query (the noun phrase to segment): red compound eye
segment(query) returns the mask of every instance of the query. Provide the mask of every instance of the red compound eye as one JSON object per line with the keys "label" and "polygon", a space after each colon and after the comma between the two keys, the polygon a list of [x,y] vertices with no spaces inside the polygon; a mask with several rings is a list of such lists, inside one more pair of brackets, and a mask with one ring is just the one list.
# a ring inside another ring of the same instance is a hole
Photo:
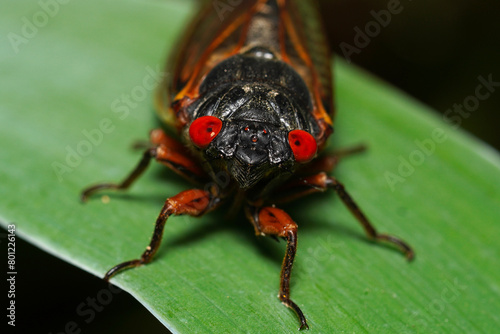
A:
{"label": "red compound eye", "polygon": [[317,149],[317,145],[316,141],[313,136],[309,133],[305,131],[301,130],[292,130],[288,135],[289,144],[295,157],[295,160],[300,163],[304,163],[309,161],[315,156]]}
{"label": "red compound eye", "polygon": [[216,117],[212,116],[202,116],[193,121],[189,129],[189,135],[193,144],[200,148],[206,148],[210,143],[218,134],[222,127],[222,121]]}

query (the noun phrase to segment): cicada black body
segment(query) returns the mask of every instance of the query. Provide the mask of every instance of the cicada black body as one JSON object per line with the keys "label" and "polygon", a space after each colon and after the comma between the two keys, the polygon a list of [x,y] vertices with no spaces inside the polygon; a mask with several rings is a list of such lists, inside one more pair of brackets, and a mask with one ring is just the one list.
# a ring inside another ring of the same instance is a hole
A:
{"label": "cicada black body", "polygon": [[[330,58],[314,1],[269,0],[237,1],[233,1],[221,7],[212,2],[201,10],[184,38],[178,51],[169,64],[169,75],[158,89],[157,106],[161,120],[178,130],[179,138],[173,138],[160,129],[151,131],[151,148],[147,149],[135,170],[121,184],[100,184],[89,188],[81,194],[84,200],[92,193],[105,189],[127,189],[147,167],[152,158],[200,186],[167,199],[159,215],[150,244],[140,258],[119,264],[108,271],[105,276],[106,281],[120,271],[150,262],[160,245],[164,226],[169,216],[184,214],[200,216],[229,201],[243,208],[257,235],[265,235],[286,239],[287,245],[281,273],[279,299],[297,314],[301,329],[308,328],[306,318],[301,310],[290,298],[290,277],[297,246],[297,225],[287,213],[275,206],[316,192],[334,189],[362,225],[370,238],[395,244],[410,260],[414,253],[405,242],[393,236],[378,233],[345,190],[342,184],[327,174],[334,168],[340,156],[321,153],[333,129],[333,109]],[[221,186],[220,178],[227,180]]]}

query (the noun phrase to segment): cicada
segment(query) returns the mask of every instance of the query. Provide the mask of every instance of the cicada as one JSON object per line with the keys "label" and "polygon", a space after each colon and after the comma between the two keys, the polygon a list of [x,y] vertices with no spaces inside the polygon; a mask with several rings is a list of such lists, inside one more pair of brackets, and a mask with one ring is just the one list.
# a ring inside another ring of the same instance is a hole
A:
{"label": "cicada", "polygon": [[340,182],[329,174],[342,156],[350,152],[328,153],[323,150],[333,130],[333,113],[331,59],[316,5],[313,1],[293,0],[211,1],[199,11],[167,68],[169,75],[159,87],[156,101],[159,117],[179,134],[175,137],[160,129],[153,130],[150,135],[150,143],[138,165],[123,182],[116,184],[100,184],[87,188],[82,194],[83,201],[99,190],[126,190],[147,168],[151,160],[156,160],[196,185],[194,189],[187,190],[167,199],[158,217],[150,243],[139,258],[116,265],[106,273],[104,279],[108,280],[121,271],[151,262],[160,245],[165,224],[171,215],[202,216],[227,202],[244,211],[257,236],[267,236],[286,240],[286,249],[280,275],[279,300],[297,314],[301,329],[308,328],[306,316],[290,296],[290,280],[297,247],[298,224],[277,205],[332,188],[360,223],[370,239],[387,242],[396,246],[411,260],[414,253],[409,245],[397,237],[378,233],[371,223]]}

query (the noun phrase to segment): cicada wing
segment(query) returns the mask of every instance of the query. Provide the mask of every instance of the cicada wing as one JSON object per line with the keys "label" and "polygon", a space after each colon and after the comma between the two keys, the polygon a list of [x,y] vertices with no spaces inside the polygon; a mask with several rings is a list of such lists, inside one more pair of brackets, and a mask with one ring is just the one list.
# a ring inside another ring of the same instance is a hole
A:
{"label": "cicada wing", "polygon": [[218,63],[231,55],[237,53],[244,43],[242,39],[244,35],[245,23],[249,21],[251,10],[259,1],[244,0],[239,2],[232,1],[238,5],[231,5],[229,1],[208,1],[195,16],[191,24],[182,37],[176,51],[171,54],[166,66],[168,75],[158,90],[156,104],[159,115],[167,124],[177,127],[182,127],[186,121],[179,118],[171,104],[183,100],[187,102],[196,98],[199,86],[204,76]]}
{"label": "cicada wing", "polygon": [[316,1],[288,0],[281,0],[281,23],[280,44],[282,57],[296,69],[306,82],[311,92],[314,104],[314,116],[323,126],[324,133],[319,143],[321,147],[331,132],[332,121],[334,114],[330,51],[327,42]]}

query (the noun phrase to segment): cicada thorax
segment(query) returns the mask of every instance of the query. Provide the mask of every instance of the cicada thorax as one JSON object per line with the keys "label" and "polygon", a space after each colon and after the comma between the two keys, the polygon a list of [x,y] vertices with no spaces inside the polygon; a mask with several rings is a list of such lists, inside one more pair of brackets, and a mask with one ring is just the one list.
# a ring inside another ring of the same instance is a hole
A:
{"label": "cicada thorax", "polygon": [[299,1],[275,0],[241,1],[228,12],[218,12],[212,4],[197,18],[173,64],[175,70],[166,85],[166,90],[160,91],[160,114],[165,121],[179,128],[188,144],[194,144],[209,169],[224,167],[244,189],[253,187],[262,179],[275,180],[292,174],[297,163],[309,162],[324,145],[331,131],[331,86],[329,75],[320,72],[330,73],[326,46],[312,46],[309,40],[314,34],[316,43],[324,43],[321,32],[317,25],[306,23],[317,18],[314,8]]}

